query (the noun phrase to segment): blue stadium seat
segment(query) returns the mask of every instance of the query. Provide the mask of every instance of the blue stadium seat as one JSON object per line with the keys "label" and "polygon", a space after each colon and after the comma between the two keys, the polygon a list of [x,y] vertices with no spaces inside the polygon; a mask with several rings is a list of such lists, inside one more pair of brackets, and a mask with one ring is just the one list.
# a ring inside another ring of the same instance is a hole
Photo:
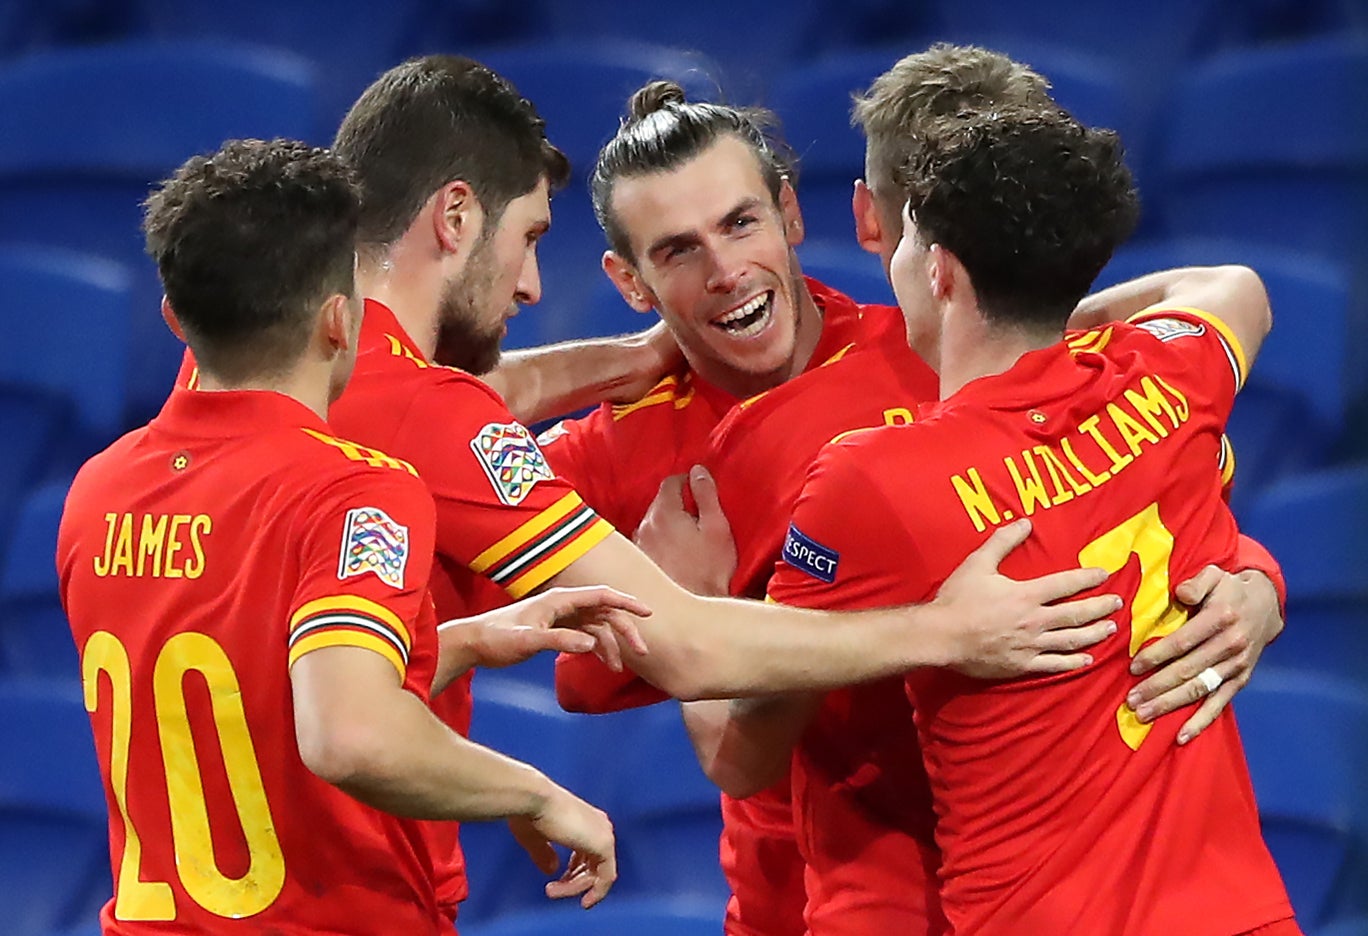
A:
{"label": "blue stadium seat", "polygon": [[1368,36],[1348,36],[1277,45],[1225,54],[1190,72],[1177,87],[1162,130],[1162,213],[1171,232],[1180,236],[1231,237],[1309,251],[1348,264],[1362,264],[1368,245],[1368,122],[1362,119],[1361,89],[1368,86]]}
{"label": "blue stadium seat", "polygon": [[41,936],[48,930],[91,923],[112,892],[105,797],[79,680],[52,681],[0,679],[0,747],[6,754],[0,761],[0,917],[9,936]]}
{"label": "blue stadium seat", "polygon": [[[924,49],[929,42],[835,54],[794,68],[778,76],[769,99],[782,121],[783,135],[798,157],[798,190],[808,232],[814,237],[850,241],[854,229],[850,206],[853,181],[864,176],[864,137],[851,125],[852,95],[866,90],[874,79],[906,54]],[[1104,60],[1044,43],[1017,41],[1001,46],[1002,51],[1027,64],[1050,80],[1053,98],[1087,124],[1117,129],[1126,143],[1132,167],[1139,176],[1138,157],[1143,151],[1143,119],[1122,75]]]}
{"label": "blue stadium seat", "polygon": [[464,936],[541,936],[552,933],[562,936],[716,936],[720,931],[722,915],[718,908],[709,904],[677,899],[640,899],[622,898],[615,892],[602,904],[588,911],[572,905],[526,912],[475,925],[461,927]]}
{"label": "blue stadium seat", "polygon": [[101,447],[113,439],[122,427],[127,396],[132,319],[130,275],[126,268],[115,262],[62,249],[39,247],[0,247],[0,295],[4,295],[3,324],[5,333],[14,337],[0,348],[0,382],[23,385],[68,398],[87,439]]}
{"label": "blue stadium seat", "polygon": [[210,42],[163,43],[139,42],[37,53],[0,68],[0,215],[10,220],[0,232],[0,242],[54,245],[102,255],[126,263],[133,272],[132,402],[138,418],[155,413],[172,384],[183,346],[164,327],[158,311],[161,295],[153,264],[142,254],[141,206],[153,183],[165,177],[192,154],[213,152],[228,137],[297,138],[317,143],[331,138],[331,127],[320,133],[315,72],[306,61],[287,52]]}
{"label": "blue stadium seat", "polygon": [[607,245],[594,217],[587,182],[601,146],[615,134],[632,93],[652,78],[670,78],[680,83],[695,101],[716,97],[712,64],[700,55],[666,47],[631,42],[567,41],[491,47],[471,54],[513,82],[523,95],[533,101],[546,122],[549,139],[568,154],[574,175],[567,188],[553,199],[553,228],[538,247],[544,296],[541,306],[526,310],[510,323],[510,348],[576,337],[586,333],[581,311],[596,280],[602,277],[598,261]]}
{"label": "blue stadium seat", "polygon": [[1368,463],[1289,478],[1268,489],[1256,499],[1244,517],[1243,531],[1263,543],[1281,563],[1288,587],[1287,626],[1282,636],[1266,650],[1265,657],[1278,665],[1310,672],[1334,673],[1368,688],[1368,522]]}
{"label": "blue stadium seat", "polygon": [[[0,438],[6,439],[6,458],[0,462],[0,529],[12,530],[15,516],[24,493],[58,463],[57,453],[73,435],[70,401],[37,388],[0,382]],[[2,563],[9,543],[0,542],[0,561]]]}
{"label": "blue stadium seat", "polygon": [[[591,747],[584,739],[593,726],[559,709],[551,687],[533,685],[517,679],[481,672],[472,684],[475,699],[471,739],[534,766],[557,783],[593,801],[596,782]],[[486,919],[515,909],[542,906],[546,900],[543,889],[547,879],[514,840],[503,822],[463,823],[461,837],[470,883],[470,896],[460,907],[461,921]]]}
{"label": "blue stadium seat", "polygon": [[891,286],[883,273],[879,258],[848,242],[806,241],[797,249],[803,273],[863,303],[897,304]]}
{"label": "blue stadium seat", "polygon": [[1363,687],[1342,683],[1324,675],[1281,671],[1265,664],[1234,704],[1259,808],[1264,837],[1281,871],[1300,923],[1311,933],[1335,914],[1337,901],[1363,895],[1368,881],[1352,868],[1352,861],[1363,853],[1365,842],[1365,811],[1368,793],[1362,778],[1368,774],[1368,694]]}
{"label": "blue stadium seat", "polygon": [[79,676],[79,665],[73,639],[58,598],[55,558],[58,527],[70,479],[41,485],[30,492],[20,505],[0,570],[0,672],[71,678]]}
{"label": "blue stadium seat", "polygon": [[627,741],[620,743],[612,759],[619,784],[607,801],[618,832],[620,881],[624,892],[677,896],[713,902],[719,920],[729,891],[720,869],[718,848],[721,825],[719,792],[700,770],[676,704],[665,704],[639,710]]}
{"label": "blue stadium seat", "polygon": [[617,289],[600,269],[598,281],[591,286],[582,318],[584,322],[583,335],[616,335],[629,333],[650,327],[658,321],[658,317],[654,312],[647,314],[639,313],[626,303]]}
{"label": "blue stadium seat", "polygon": [[1246,264],[1260,274],[1268,291],[1275,325],[1259,354],[1244,391],[1238,398],[1227,429],[1236,449],[1237,479],[1232,505],[1243,511],[1260,487],[1291,474],[1326,465],[1334,440],[1346,430],[1346,412],[1351,398],[1362,388],[1362,374],[1356,380],[1351,361],[1351,283],[1343,268],[1315,257],[1248,242],[1194,239],[1154,243],[1120,250],[1095,283],[1100,288],[1161,269],[1190,265]]}

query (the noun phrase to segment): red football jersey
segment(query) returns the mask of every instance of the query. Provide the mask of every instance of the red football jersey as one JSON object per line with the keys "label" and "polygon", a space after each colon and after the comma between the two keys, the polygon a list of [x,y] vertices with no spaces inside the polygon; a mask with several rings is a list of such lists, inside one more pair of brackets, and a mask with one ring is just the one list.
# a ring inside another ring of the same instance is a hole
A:
{"label": "red football jersey", "polygon": [[57,544],[61,594],[81,656],[84,687],[108,798],[115,895],[101,915],[105,933],[220,931],[228,920],[248,918],[255,930],[295,934],[371,930],[437,933],[445,928],[433,885],[433,860],[421,825],[367,807],[311,773],[297,751],[289,670],[295,659],[317,648],[345,645],[369,649],[393,663],[405,688],[426,701],[436,662],[436,623],[427,587],[435,527],[433,500],[408,464],[335,437],[319,417],[290,397],[266,391],[191,392],[180,389],[149,425],[125,436],[83,466],[68,495]]}
{"label": "red football jersey", "polygon": [[[865,424],[864,410],[837,409],[805,427],[797,439],[774,438],[776,447],[760,446],[753,458],[748,448],[749,414],[767,413],[805,384],[828,386],[827,372],[837,379],[852,372],[847,362],[867,345],[898,348],[921,383],[919,393],[907,397],[904,407],[934,396],[935,377],[907,348],[902,317],[895,307],[860,305],[810,278],[806,283],[823,314],[823,330],[807,373],[774,390],[742,403],[686,372],[666,379],[636,405],[601,408],[585,419],[566,423],[546,435],[546,453],[556,470],[571,479],[591,504],[623,530],[635,530],[664,478],[704,461],[714,470],[741,560],[731,593],[759,597],[778,556],[786,523],[812,457],[837,431]],[[803,864],[794,844],[788,779],[771,789],[741,801],[722,795],[724,833],[720,848],[722,866],[734,895],[729,904],[726,931],[730,934],[802,934]],[[632,674],[613,674],[594,657],[562,655],[557,662],[557,688],[564,705],[582,711],[609,711],[662,701],[667,696]],[[766,465],[756,488],[751,466]]]}
{"label": "red football jersey", "polygon": [[[810,932],[861,935],[874,932],[939,933],[945,928],[938,907],[934,870],[937,864],[930,794],[917,746],[908,742],[912,716],[901,677],[830,692],[795,753],[792,775],[793,822],[806,867],[806,918]],[[788,523],[812,462],[824,445],[855,430],[911,422],[918,407],[938,395],[938,378],[908,347],[903,317],[891,306],[872,319],[868,338],[848,354],[736,407],[716,430],[705,462],[715,477],[722,506],[731,523],[739,555],[732,593],[762,597],[784,545]],[[888,835],[889,827],[918,830],[915,837]],[[876,885],[897,880],[897,889]]]}
{"label": "red football jersey", "polygon": [[1114,574],[1105,587],[1128,599],[1118,634],[1092,649],[1096,662],[1074,673],[1028,680],[983,683],[945,670],[918,670],[906,679],[936,808],[943,908],[957,934],[1127,933],[1136,936],[1229,936],[1292,917],[1277,870],[1260,837],[1256,806],[1231,712],[1182,749],[1174,741],[1185,712],[1141,726],[1125,706],[1131,659],[1145,644],[1175,630],[1187,617],[1170,589],[1208,563],[1227,564],[1235,554],[1237,533],[1211,465],[1219,458],[1222,429],[1244,371],[1242,352],[1224,325],[1196,309],[1157,309],[1023,356],[1008,372],[976,380],[908,426],[861,433],[822,452],[798,505],[771,594],[802,606],[849,607],[928,600],[960,561],[998,526],[1025,515],[1035,522],[1031,539],[1003,562],[1003,572],[1018,579],[1080,565],[1102,565]]}
{"label": "red football jersey", "polygon": [[[385,305],[367,298],[355,370],[344,394],[331,406],[328,422],[338,433],[395,454],[416,466],[435,499],[437,511],[436,556],[430,585],[439,621],[481,613],[533,592],[609,535],[613,527],[587,506],[569,483],[555,476],[536,443],[492,389],[466,372],[429,363]],[[433,851],[438,857],[438,897],[445,911],[453,918],[468,889],[455,823],[432,823]],[[464,675],[431,701],[433,710],[456,731],[468,736],[472,712],[471,673]],[[187,353],[177,380],[180,386],[195,386],[194,364]]]}

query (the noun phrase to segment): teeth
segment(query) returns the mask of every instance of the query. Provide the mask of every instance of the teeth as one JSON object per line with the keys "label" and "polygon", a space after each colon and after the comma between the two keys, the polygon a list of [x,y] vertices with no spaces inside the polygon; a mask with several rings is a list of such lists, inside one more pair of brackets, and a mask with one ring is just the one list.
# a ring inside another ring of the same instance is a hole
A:
{"label": "teeth", "polygon": [[764,304],[769,294],[767,292],[758,295],[732,312],[716,320],[716,324],[725,326],[738,321],[755,312]]}

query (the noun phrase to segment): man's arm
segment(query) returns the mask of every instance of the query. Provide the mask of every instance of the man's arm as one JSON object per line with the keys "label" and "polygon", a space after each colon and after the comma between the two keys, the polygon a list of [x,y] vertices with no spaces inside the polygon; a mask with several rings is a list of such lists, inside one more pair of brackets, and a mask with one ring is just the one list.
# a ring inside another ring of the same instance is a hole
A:
{"label": "man's arm", "polygon": [[620,337],[579,340],[506,353],[495,370],[481,378],[502,396],[509,410],[524,424],[531,424],[603,402],[633,402],[642,396],[679,362],[680,352],[668,330],[660,323],[645,332]]}
{"label": "man's arm", "polygon": [[602,582],[632,594],[655,612],[638,624],[650,655],[624,647],[625,662],[644,678],[678,699],[732,698],[782,692],[833,688],[898,674],[922,666],[948,666],[985,679],[1066,671],[1085,665],[1092,659],[1080,650],[1103,639],[1115,625],[1098,619],[1122,607],[1119,597],[1109,594],[1056,605],[1051,603],[1102,583],[1107,575],[1099,569],[1072,570],[1020,583],[998,574],[1000,560],[1029,535],[1029,521],[1004,526],[964,562],[929,604],[854,613],[821,612],[750,601],[695,596],[678,586],[632,544],[614,532],[552,579],[558,586]]}
{"label": "man's arm", "polygon": [[1218,318],[1234,335],[1244,353],[1247,364],[1252,364],[1262,343],[1272,326],[1272,316],[1266,291],[1259,276],[1248,267],[1229,265],[1216,267],[1190,267],[1157,272],[1107,288],[1086,297],[1079,303],[1069,321],[1069,328],[1088,328],[1126,319],[1152,306],[1163,305],[1197,308]]}
{"label": "man's arm", "polygon": [[302,761],[313,773],[368,805],[396,815],[427,819],[479,820],[514,819],[516,832],[542,868],[552,874],[557,866],[548,842],[564,844],[575,850],[569,868],[582,870],[550,886],[553,897],[584,893],[585,906],[598,902],[611,886],[616,875],[612,826],[606,815],[550,781],[537,770],[463,738],[442,724],[419,698],[401,687],[391,662],[367,649],[332,645],[299,656],[291,670],[296,737]]}

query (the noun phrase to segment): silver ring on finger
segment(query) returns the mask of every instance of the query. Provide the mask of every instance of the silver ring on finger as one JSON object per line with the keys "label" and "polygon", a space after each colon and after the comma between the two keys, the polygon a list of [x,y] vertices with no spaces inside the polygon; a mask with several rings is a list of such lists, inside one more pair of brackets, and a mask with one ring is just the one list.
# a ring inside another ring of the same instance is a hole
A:
{"label": "silver ring on finger", "polygon": [[1212,667],[1207,667],[1198,674],[1196,678],[1203,686],[1207,695],[1215,692],[1224,683],[1224,678]]}

